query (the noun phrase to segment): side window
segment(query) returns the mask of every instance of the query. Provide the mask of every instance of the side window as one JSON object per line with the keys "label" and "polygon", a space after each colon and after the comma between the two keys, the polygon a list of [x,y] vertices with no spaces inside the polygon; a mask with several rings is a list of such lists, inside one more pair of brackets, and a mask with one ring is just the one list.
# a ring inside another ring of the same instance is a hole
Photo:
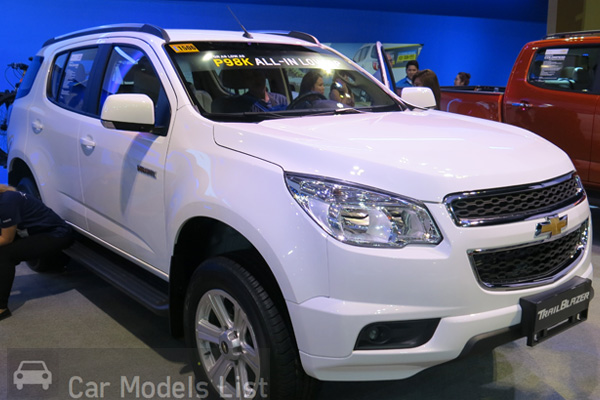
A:
{"label": "side window", "polygon": [[597,92],[594,85],[600,53],[600,47],[572,47],[570,48],[545,48],[537,51],[530,67],[528,75],[528,82],[536,86],[549,89],[576,92]]}
{"label": "side window", "polygon": [[153,67],[149,58],[138,48],[126,46],[115,46],[111,53],[103,82],[99,106],[100,112],[107,97],[114,94],[125,93],[135,93],[148,95],[155,105],[155,122],[156,128],[153,133],[166,133],[170,117],[170,109],[168,100],[159,78]]}
{"label": "side window", "polygon": [[53,98],[58,104],[70,109],[77,111],[84,111],[84,99],[87,92],[90,74],[98,48],[89,48],[72,51],[68,56],[67,66],[61,65],[64,55],[57,57],[54,66],[51,82],[51,94],[56,95]]}
{"label": "side window", "polygon": [[372,59],[377,59],[378,57],[377,50],[377,46],[373,45],[371,48],[371,52],[370,57]]}
{"label": "side window", "polygon": [[358,62],[362,61],[366,56],[366,55],[368,52],[369,48],[365,46],[366,47],[361,48],[357,56],[355,61]]}

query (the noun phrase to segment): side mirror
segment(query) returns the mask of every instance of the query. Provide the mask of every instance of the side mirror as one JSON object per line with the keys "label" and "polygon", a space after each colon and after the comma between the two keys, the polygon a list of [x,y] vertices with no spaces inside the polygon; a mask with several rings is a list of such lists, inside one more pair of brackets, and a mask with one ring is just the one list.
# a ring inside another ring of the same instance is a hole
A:
{"label": "side mirror", "polygon": [[430,88],[426,87],[402,87],[401,97],[404,101],[412,105],[423,108],[436,108],[436,101],[433,92]]}
{"label": "side mirror", "polygon": [[154,127],[155,121],[154,104],[150,97],[144,94],[115,94],[107,97],[102,108],[101,115],[101,119],[102,123],[106,128],[150,132]]}

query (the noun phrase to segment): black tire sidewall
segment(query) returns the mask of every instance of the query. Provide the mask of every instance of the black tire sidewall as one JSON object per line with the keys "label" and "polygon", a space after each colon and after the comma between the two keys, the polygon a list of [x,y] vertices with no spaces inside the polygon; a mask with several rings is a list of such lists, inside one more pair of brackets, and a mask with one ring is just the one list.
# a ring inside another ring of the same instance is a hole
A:
{"label": "black tire sidewall", "polygon": [[[203,295],[210,290],[217,289],[222,290],[235,299],[247,316],[255,335],[260,356],[260,363],[261,377],[266,383],[264,391],[270,399],[269,392],[271,383],[269,367],[270,363],[270,351],[272,340],[268,323],[263,316],[264,299],[260,299],[255,287],[247,279],[249,274],[234,261],[223,257],[205,261],[195,272],[190,282],[184,307],[184,324],[186,344],[190,348],[192,364],[197,381],[196,382],[197,388],[205,389],[210,393],[209,399],[221,399],[216,389],[211,385],[204,369],[200,364],[195,336],[196,314],[198,304]],[[262,398],[258,392],[256,399]]]}

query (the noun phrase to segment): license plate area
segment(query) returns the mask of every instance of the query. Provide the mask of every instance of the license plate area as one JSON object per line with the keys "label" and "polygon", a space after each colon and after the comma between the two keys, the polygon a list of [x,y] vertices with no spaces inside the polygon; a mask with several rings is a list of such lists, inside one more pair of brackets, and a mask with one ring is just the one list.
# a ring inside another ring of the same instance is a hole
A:
{"label": "license plate area", "polygon": [[522,317],[521,324],[524,334],[527,338],[527,346],[534,346],[586,320],[588,315],[589,304],[594,295],[594,291],[591,284],[592,280],[576,277],[568,282],[550,291],[526,297],[519,299],[522,310]]}

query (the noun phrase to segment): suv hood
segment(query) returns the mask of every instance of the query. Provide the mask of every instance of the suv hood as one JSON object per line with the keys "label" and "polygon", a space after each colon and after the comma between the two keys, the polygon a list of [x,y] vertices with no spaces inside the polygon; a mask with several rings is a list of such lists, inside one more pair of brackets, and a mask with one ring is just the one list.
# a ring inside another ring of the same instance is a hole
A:
{"label": "suv hood", "polygon": [[402,112],[300,117],[270,120],[259,123],[225,123],[216,125],[214,133],[216,144],[277,164],[286,171],[327,177],[377,188],[424,201],[439,202],[449,193],[468,191],[539,182],[571,172],[574,168],[568,157],[562,150],[531,132],[505,124],[436,111],[407,111]]}

